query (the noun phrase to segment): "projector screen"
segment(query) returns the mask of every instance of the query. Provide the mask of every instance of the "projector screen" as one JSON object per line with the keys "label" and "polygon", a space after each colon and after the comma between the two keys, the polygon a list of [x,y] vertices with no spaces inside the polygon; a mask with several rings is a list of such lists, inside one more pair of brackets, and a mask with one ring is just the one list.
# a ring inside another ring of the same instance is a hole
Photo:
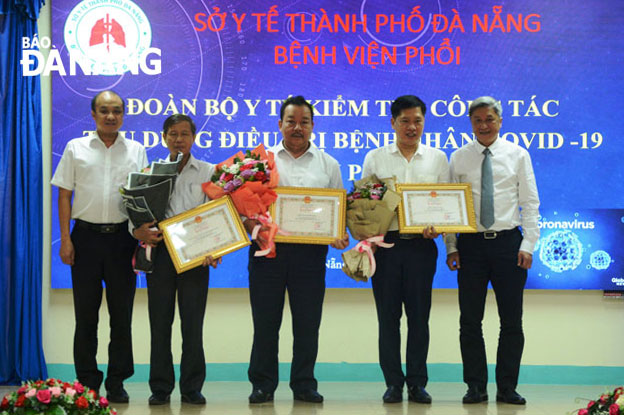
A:
{"label": "projector screen", "polygon": [[[253,148],[261,143],[270,148],[281,140],[278,125],[280,102],[290,95],[303,95],[315,106],[313,143],[339,160],[346,190],[358,179],[366,152],[395,141],[388,110],[393,99],[404,94],[418,95],[428,105],[422,143],[442,149],[447,155],[473,139],[467,111],[470,100],[488,94],[500,100],[503,108],[501,138],[527,148],[532,158],[541,201],[540,236],[526,288],[561,289],[624,289],[624,182],[618,158],[624,147],[618,136],[624,126],[616,105],[623,103],[622,65],[624,5],[604,0],[569,0],[561,3],[532,0],[463,1],[459,0],[386,1],[376,0],[341,1],[229,2],[190,0],[89,0],[85,1],[55,0],[52,9],[52,39],[25,39],[22,66],[27,74],[53,77],[53,110],[52,163],[54,171],[67,142],[94,129],[89,100],[99,91],[112,88],[125,99],[126,111],[122,132],[146,147],[150,162],[168,154],[160,132],[166,116],[180,111],[193,117],[198,127],[194,156],[216,164],[241,150]],[[211,273],[211,287],[247,287],[247,248],[225,256],[222,265]],[[56,203],[57,189],[52,190],[52,287],[71,287],[70,269],[57,256],[60,245]],[[369,287],[349,279],[341,270],[341,252],[330,248],[327,261],[327,287]],[[439,259],[433,288],[456,288],[456,275],[446,269],[444,244],[438,237]]]}

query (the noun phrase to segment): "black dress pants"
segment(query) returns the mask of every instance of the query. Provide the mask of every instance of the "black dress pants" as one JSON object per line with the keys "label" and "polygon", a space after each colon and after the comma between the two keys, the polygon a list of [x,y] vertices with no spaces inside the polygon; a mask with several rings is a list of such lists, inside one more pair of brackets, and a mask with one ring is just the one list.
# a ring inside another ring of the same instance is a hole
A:
{"label": "black dress pants", "polygon": [[253,387],[269,392],[275,391],[279,382],[278,368],[278,343],[285,299],[285,292],[288,291],[293,327],[293,357],[290,376],[290,386],[293,391],[301,391],[307,389],[317,390],[317,381],[314,376],[314,370],[318,349],[318,341],[325,287],[326,258],[329,247],[322,245],[288,244],[278,243],[276,249],[277,254],[275,258],[258,257],[253,256],[258,246],[254,244],[249,251],[249,286],[254,328],[253,344],[248,375]]}
{"label": "black dress pants", "polygon": [[182,352],[180,368],[180,393],[185,394],[200,392],[205,381],[206,367],[203,346],[203,325],[208,291],[209,277],[208,267],[199,267],[177,274],[165,245],[161,242],[157,247],[155,252],[153,273],[147,275],[148,297],[148,304],[151,338],[150,367],[149,385],[153,394],[170,395],[176,385],[171,347],[172,327],[175,313],[176,293],[181,324],[182,342]]}
{"label": "black dress pants", "polygon": [[[426,362],[429,344],[429,328],[428,324],[431,305],[432,282],[436,270],[437,246],[433,240],[420,238],[410,239],[400,239],[397,232],[391,232],[384,237],[386,242],[396,244],[391,248],[378,248],[375,254],[377,269],[372,278],[372,283],[377,312],[379,331],[379,360],[387,386],[394,386],[402,388],[405,382],[409,386],[426,386],[428,379]],[[404,375],[401,363],[400,321],[404,306],[407,319],[408,331],[406,358],[406,372]]]}
{"label": "black dress pants", "polygon": [[98,369],[96,358],[98,343],[97,333],[98,329],[99,313],[103,293],[102,280],[105,284],[107,304],[110,320],[110,340],[108,348],[108,368],[105,384],[106,390],[116,390],[122,387],[123,381],[134,374],[131,332],[132,311],[136,285],[136,277],[132,265],[132,257],[138,242],[129,234],[126,224],[118,225],[118,231],[113,233],[100,233],[91,229],[75,225],[72,230],[71,237],[75,252],[75,261],[71,269],[76,327],[74,337],[74,360],[77,377],[80,382],[92,389],[99,390],[103,379],[103,373]]}
{"label": "black dress pants", "polygon": [[494,239],[484,239],[482,234],[463,234],[458,237],[458,249],[461,267],[458,271],[458,288],[460,311],[460,342],[464,372],[464,382],[471,386],[485,388],[488,378],[485,346],[483,336],[482,327],[488,283],[491,282],[496,298],[500,323],[500,329],[496,368],[496,382],[499,390],[515,389],[517,385],[521,358],[524,345],[524,336],[522,326],[522,311],[523,293],[528,271],[517,266],[519,248],[522,241],[521,232],[517,229],[508,231]]}

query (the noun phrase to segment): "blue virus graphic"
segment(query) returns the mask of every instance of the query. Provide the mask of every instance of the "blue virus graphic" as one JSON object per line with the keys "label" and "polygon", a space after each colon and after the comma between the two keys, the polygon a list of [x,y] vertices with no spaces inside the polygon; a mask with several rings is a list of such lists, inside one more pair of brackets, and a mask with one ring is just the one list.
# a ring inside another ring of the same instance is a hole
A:
{"label": "blue virus graphic", "polygon": [[592,267],[598,270],[605,270],[610,266],[611,262],[611,257],[606,251],[602,250],[598,250],[591,253],[590,258],[590,263]]}
{"label": "blue virus graphic", "polygon": [[575,233],[567,230],[553,232],[541,241],[541,247],[539,256],[542,263],[555,272],[562,273],[560,272],[576,269],[582,260],[583,248],[582,244]]}

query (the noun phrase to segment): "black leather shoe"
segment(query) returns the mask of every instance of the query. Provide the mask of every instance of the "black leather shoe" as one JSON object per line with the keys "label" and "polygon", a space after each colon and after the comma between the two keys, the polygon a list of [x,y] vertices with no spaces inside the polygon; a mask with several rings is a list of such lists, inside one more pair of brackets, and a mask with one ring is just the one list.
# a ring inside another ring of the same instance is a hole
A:
{"label": "black leather shoe", "polygon": [[252,393],[249,396],[249,403],[252,404],[257,404],[262,403],[269,402],[273,401],[274,397],[272,392],[262,391],[264,390],[258,389],[253,389]]}
{"label": "black leather shoe", "polygon": [[314,403],[322,403],[324,399],[322,395],[315,390],[311,389],[308,389],[299,391],[293,393],[294,400],[307,402]]}
{"label": "black leather shoe", "polygon": [[402,402],[403,396],[403,390],[401,387],[390,385],[387,389],[382,398],[384,403],[397,403]]}
{"label": "black leather shoe", "polygon": [[461,401],[465,404],[472,404],[484,402],[488,401],[488,395],[486,390],[482,388],[471,385]]}
{"label": "black leather shoe", "polygon": [[205,398],[200,392],[196,391],[194,392],[187,393],[181,395],[181,400],[183,403],[187,403],[195,405],[203,405],[207,402]]}
{"label": "black leather shoe", "polygon": [[519,405],[526,405],[526,400],[514,390],[498,390],[496,397],[497,402],[501,402],[510,404]]}
{"label": "black leather shoe", "polygon": [[120,389],[107,390],[107,395],[106,397],[109,402],[116,403],[128,403],[129,401],[129,396],[125,389],[122,387],[118,388]]}
{"label": "black leather shoe", "polygon": [[414,402],[426,404],[431,404],[432,400],[431,396],[427,392],[424,387],[420,386],[413,386],[408,388],[408,400]]}
{"label": "black leather shoe", "polygon": [[157,393],[154,393],[149,397],[148,402],[149,405],[162,405],[166,404],[170,402],[170,395],[161,394]]}

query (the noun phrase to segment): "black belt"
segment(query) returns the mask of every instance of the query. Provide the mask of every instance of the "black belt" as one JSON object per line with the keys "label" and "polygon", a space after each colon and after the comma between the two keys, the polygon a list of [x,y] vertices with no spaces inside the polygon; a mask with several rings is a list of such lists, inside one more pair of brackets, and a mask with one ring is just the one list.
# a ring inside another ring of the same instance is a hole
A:
{"label": "black belt", "polygon": [[515,232],[519,232],[518,226],[516,228],[498,231],[490,230],[484,232],[470,233],[464,233],[460,235],[463,237],[469,237],[489,240],[498,238]]}
{"label": "black belt", "polygon": [[399,231],[389,231],[385,234],[391,237],[402,239],[408,239],[406,240],[413,239],[422,239],[424,235],[413,233],[415,234],[409,233],[410,234],[403,233],[399,233]]}
{"label": "black belt", "polygon": [[94,232],[106,234],[110,234],[119,232],[123,230],[128,230],[128,222],[126,221],[120,223],[104,224],[97,224],[84,221],[79,219],[75,219],[75,226],[80,228],[87,229]]}

